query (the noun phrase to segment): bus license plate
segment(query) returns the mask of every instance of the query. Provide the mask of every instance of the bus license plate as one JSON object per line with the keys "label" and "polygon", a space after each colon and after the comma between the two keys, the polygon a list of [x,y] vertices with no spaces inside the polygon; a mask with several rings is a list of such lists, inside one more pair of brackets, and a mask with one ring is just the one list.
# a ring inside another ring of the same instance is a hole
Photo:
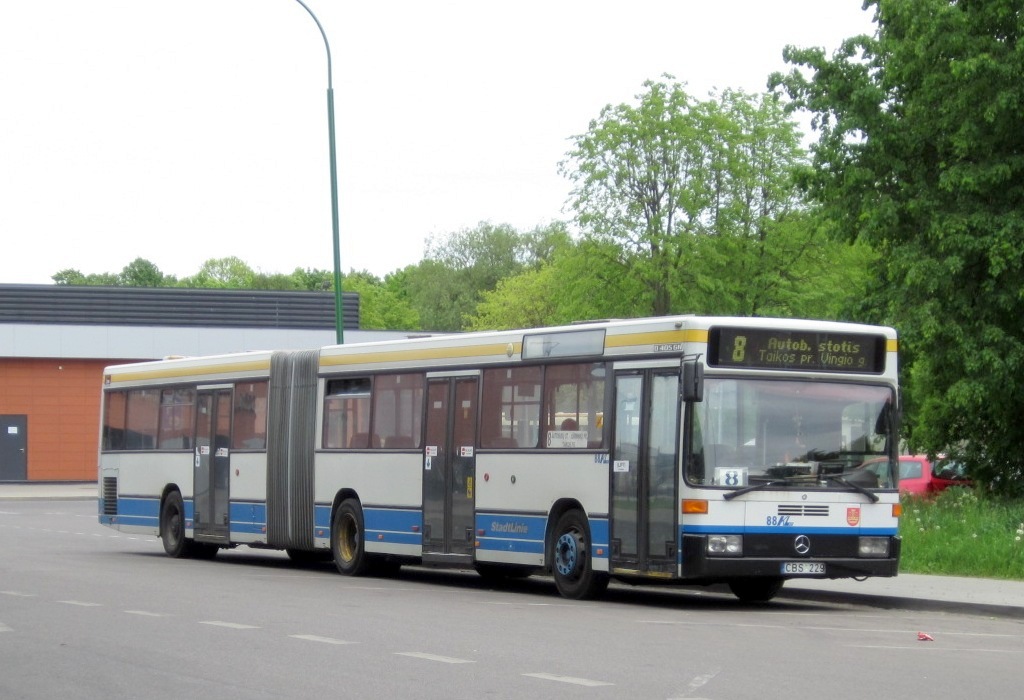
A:
{"label": "bus license plate", "polygon": [[785,575],[812,575],[825,574],[826,568],[824,563],[808,562],[783,562],[781,566],[781,573]]}

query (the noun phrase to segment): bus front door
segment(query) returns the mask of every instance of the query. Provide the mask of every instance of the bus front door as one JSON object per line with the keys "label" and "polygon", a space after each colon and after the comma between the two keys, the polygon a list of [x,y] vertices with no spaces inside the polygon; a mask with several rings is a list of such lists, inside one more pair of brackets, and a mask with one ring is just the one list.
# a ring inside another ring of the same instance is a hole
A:
{"label": "bus front door", "polygon": [[196,541],[215,542],[227,542],[229,535],[229,495],[228,491],[230,460],[232,393],[231,389],[200,390],[197,394],[197,412],[194,442],[194,531]]}
{"label": "bus front door", "polygon": [[425,563],[471,563],[474,550],[474,509],[475,440],[478,381],[476,377],[452,377],[429,380],[427,395],[426,440],[423,459],[423,558]]}
{"label": "bus front door", "polygon": [[613,573],[669,578],[677,571],[677,487],[679,428],[678,372],[646,371],[617,372],[615,384],[615,431],[611,470],[612,492],[610,533],[611,543],[611,568]]}

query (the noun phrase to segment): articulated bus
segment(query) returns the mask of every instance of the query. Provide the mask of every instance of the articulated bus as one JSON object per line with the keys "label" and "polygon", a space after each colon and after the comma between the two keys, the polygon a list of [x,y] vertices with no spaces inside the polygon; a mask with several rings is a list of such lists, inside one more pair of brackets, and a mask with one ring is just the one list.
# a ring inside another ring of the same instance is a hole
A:
{"label": "articulated bus", "polygon": [[99,465],[99,521],[119,531],[159,536],[171,557],[207,557],[237,545],[284,550],[295,560],[331,559],[343,575],[395,574],[403,564],[473,569],[493,578],[550,574],[562,596],[577,599],[600,595],[611,579],[637,584],[725,584],[743,601],[767,601],[792,577],[837,578],[897,575],[899,554],[897,335],[890,327],[779,319],[682,316],[598,322],[529,330],[461,334],[293,351],[257,352],[118,365],[105,370]]}

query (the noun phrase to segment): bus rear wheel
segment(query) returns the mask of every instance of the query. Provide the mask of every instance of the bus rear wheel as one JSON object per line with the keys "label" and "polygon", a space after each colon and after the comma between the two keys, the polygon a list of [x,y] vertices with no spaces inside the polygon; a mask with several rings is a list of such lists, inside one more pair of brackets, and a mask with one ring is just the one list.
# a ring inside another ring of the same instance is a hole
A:
{"label": "bus rear wheel", "polygon": [[183,500],[179,491],[173,491],[166,497],[161,508],[160,523],[160,536],[166,553],[170,556],[176,558],[186,558],[192,555],[192,542],[185,537],[185,521]]}
{"label": "bus rear wheel", "polygon": [[589,534],[585,518],[579,510],[572,510],[563,514],[559,519],[555,528],[552,552],[552,571],[557,589],[562,596],[571,599],[586,599],[596,597],[603,593],[609,582],[608,574],[593,571],[590,550]]}
{"label": "bus rear wheel", "polygon": [[338,506],[332,519],[331,542],[332,555],[336,566],[340,573],[352,576],[360,576],[369,572],[369,561],[365,551],[365,542],[363,512],[358,501],[354,499],[347,499]]}

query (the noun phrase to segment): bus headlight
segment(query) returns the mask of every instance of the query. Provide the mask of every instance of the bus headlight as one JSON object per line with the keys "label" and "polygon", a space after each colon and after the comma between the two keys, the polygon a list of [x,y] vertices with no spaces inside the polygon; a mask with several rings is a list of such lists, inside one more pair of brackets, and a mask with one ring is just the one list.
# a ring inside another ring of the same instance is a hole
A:
{"label": "bus headlight", "polygon": [[883,558],[889,556],[890,546],[890,537],[875,537],[863,536],[859,538],[858,553],[860,557],[871,558]]}
{"label": "bus headlight", "polygon": [[707,554],[715,556],[742,556],[743,552],[743,540],[742,535],[710,535],[707,539]]}

